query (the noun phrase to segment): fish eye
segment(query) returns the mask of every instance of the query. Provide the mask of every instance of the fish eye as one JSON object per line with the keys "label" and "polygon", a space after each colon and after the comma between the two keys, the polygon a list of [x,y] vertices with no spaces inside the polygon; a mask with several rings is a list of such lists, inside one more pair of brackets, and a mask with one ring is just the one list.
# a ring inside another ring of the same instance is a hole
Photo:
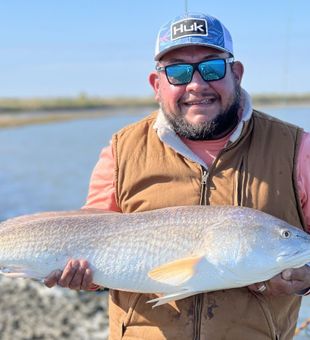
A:
{"label": "fish eye", "polygon": [[291,232],[287,230],[283,230],[285,231],[282,231],[281,236],[286,239],[291,237]]}

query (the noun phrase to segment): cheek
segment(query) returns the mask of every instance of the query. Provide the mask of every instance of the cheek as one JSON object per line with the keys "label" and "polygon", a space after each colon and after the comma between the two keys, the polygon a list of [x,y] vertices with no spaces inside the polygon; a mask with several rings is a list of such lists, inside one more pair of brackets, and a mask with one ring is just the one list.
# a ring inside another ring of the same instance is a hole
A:
{"label": "cheek", "polygon": [[164,103],[170,103],[168,104],[172,106],[178,104],[178,102],[183,95],[185,91],[183,86],[174,86],[166,82],[162,84],[161,85],[157,94],[158,100]]}
{"label": "cheek", "polygon": [[236,89],[236,85],[234,79],[230,78],[231,79],[225,79],[225,81],[221,81],[215,82],[212,84],[212,88],[220,95],[222,103],[225,104],[229,103],[234,96]]}

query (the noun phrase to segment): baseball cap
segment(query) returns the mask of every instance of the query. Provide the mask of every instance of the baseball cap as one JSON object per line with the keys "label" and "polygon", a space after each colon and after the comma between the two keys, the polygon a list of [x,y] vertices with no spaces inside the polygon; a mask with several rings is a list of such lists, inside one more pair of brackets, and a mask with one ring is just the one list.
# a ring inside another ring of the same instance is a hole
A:
{"label": "baseball cap", "polygon": [[161,27],[158,34],[156,43],[155,54],[155,60],[157,61],[165,54],[170,51],[184,46],[197,45],[211,47],[227,52],[233,57],[233,45],[231,35],[225,26],[215,17],[201,13],[187,13],[183,15],[178,16]]}

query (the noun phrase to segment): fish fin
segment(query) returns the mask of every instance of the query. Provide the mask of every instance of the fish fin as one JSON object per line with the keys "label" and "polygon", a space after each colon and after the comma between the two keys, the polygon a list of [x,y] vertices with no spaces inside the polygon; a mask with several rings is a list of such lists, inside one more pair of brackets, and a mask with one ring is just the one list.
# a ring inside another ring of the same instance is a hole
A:
{"label": "fish fin", "polygon": [[41,281],[44,279],[44,276],[40,273],[25,267],[5,267],[0,269],[0,274],[10,278],[29,278],[34,280]]}
{"label": "fish fin", "polygon": [[195,257],[191,257],[185,258],[164,264],[151,270],[148,274],[149,277],[154,280],[171,285],[176,285],[176,286],[180,285],[188,280],[193,277],[196,271],[195,269],[202,258],[200,255]]}
{"label": "fish fin", "polygon": [[151,307],[154,308],[167,303],[178,300],[183,299],[190,296],[200,293],[201,292],[190,291],[189,289],[185,289],[178,292],[173,293],[164,295],[161,297],[160,297],[147,301],[147,303],[152,303],[157,302]]}

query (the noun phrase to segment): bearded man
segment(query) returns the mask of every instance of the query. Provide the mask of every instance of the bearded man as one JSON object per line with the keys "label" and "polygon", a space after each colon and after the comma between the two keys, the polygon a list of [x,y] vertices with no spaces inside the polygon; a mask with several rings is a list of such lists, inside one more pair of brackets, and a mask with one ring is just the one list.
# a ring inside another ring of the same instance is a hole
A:
{"label": "bearded man", "polygon": [[[235,60],[230,33],[219,20],[209,15],[189,13],[172,20],[160,29],[157,40],[155,56],[156,66],[148,78],[160,109],[136,123],[124,128],[113,136],[111,145],[103,150],[92,175],[87,203],[84,207],[123,212],[137,212],[178,205],[226,205],[245,206],[264,211],[307,231],[310,227],[310,158],[307,153],[310,148],[310,136],[301,129],[253,109],[250,96],[241,86],[244,68],[241,62]],[[305,293],[310,285],[310,270],[308,266],[296,269],[288,269],[270,280],[245,287],[200,294],[166,304],[154,309],[145,302],[157,296],[111,290],[109,311],[110,323],[110,339],[182,340],[195,339],[263,340],[278,339],[286,340],[292,339],[300,305],[300,294]],[[48,287],[57,284],[74,289],[93,289],[92,273],[87,262],[82,260],[71,260],[62,272],[53,273],[45,280]]]}

